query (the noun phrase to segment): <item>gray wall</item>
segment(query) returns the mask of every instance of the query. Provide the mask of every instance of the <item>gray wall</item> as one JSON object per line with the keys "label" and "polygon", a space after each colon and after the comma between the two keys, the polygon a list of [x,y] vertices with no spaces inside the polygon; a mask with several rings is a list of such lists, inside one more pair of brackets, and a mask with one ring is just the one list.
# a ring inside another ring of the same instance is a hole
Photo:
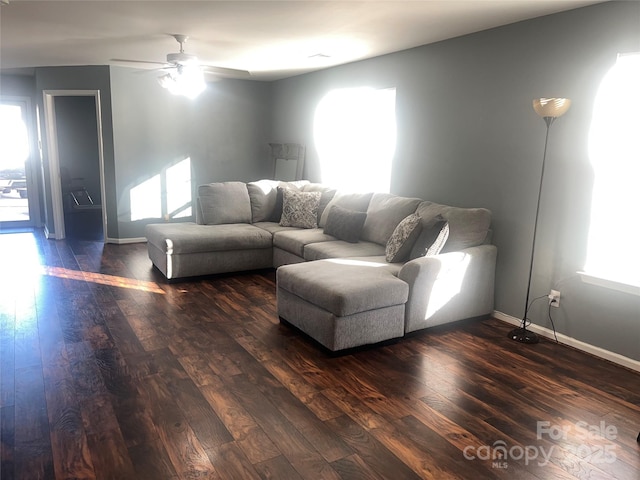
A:
{"label": "gray wall", "polygon": [[[616,60],[617,52],[640,51],[640,2],[612,2],[531,20],[410,50],[276,82],[273,91],[274,120],[271,137],[276,141],[299,142],[307,146],[306,178],[320,180],[313,134],[313,114],[320,99],[334,88],[361,86],[396,87],[398,140],[392,177],[391,192],[454,205],[487,207],[493,211],[494,240],[499,249],[496,288],[496,310],[520,319],[523,314],[546,124],[532,111],[531,100],[540,97],[569,97],[574,102],[570,111],[553,125],[550,135],[531,296],[545,295],[553,287],[562,292],[561,308],[553,310],[557,331],[586,342],[640,361],[640,297],[583,284],[576,273],[584,267],[593,177],[587,153],[588,135],[595,96],[601,79]],[[533,322],[550,328],[542,299],[529,315]]]}
{"label": "gray wall", "polygon": [[0,77],[0,94],[8,96],[17,96],[30,97],[33,101],[35,98],[35,78],[30,75],[24,75],[2,74]]}
{"label": "gray wall", "polygon": [[246,181],[262,178],[272,174],[268,146],[271,109],[271,83],[236,80],[222,80],[208,84],[207,90],[194,100],[173,95],[159,86],[156,80],[157,74],[140,72],[132,69],[111,67],[111,81],[113,105],[118,227],[120,238],[144,237],[144,226],[160,219],[130,220],[130,189],[186,157],[191,157],[194,194],[197,185],[210,182],[235,180]]}

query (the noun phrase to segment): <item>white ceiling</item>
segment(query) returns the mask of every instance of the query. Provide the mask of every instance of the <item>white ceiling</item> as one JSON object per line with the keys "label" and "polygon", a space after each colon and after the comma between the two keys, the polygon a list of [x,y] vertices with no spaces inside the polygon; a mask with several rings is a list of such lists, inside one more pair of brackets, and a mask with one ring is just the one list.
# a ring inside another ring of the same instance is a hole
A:
{"label": "white ceiling", "polygon": [[[405,49],[519,21],[601,2],[601,0],[494,0],[334,1],[294,0],[284,1],[190,1],[186,0],[144,1],[106,1],[11,0],[0,8],[0,68],[4,71],[42,66],[87,65],[133,65],[114,62],[115,58],[164,62],[167,53],[178,51],[178,43],[168,34],[177,33],[190,35],[184,51],[197,55],[201,62],[218,66],[251,71],[253,78],[261,80],[277,79]],[[155,66],[133,64],[137,68],[151,68]]]}

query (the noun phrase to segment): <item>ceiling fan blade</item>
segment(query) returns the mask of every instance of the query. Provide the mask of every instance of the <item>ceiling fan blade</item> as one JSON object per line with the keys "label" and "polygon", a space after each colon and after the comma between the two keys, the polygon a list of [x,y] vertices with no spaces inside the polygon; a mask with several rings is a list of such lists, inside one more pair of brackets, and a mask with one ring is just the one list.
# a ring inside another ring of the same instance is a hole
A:
{"label": "ceiling fan blade", "polygon": [[151,64],[149,65],[169,65],[165,62],[149,61],[142,60],[122,59],[113,58],[115,59],[110,59],[111,62],[126,63]]}
{"label": "ceiling fan blade", "polygon": [[249,77],[252,75],[249,71],[208,65],[202,64],[200,65],[204,72],[216,75],[225,75],[237,77]]}
{"label": "ceiling fan blade", "polygon": [[135,70],[134,73],[137,74],[149,75],[154,73],[163,72],[168,72],[174,69],[176,69],[179,67],[176,65],[164,65],[166,66],[151,68],[140,68]]}

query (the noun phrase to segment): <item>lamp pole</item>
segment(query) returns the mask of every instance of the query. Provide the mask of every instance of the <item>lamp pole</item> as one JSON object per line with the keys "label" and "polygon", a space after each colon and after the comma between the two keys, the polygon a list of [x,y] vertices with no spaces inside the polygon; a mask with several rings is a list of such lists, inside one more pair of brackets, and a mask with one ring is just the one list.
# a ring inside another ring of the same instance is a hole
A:
{"label": "lamp pole", "polygon": [[533,101],[534,110],[543,118],[546,124],[546,133],[540,180],[536,208],[528,279],[524,313],[522,320],[521,326],[510,331],[508,337],[515,341],[530,344],[538,343],[539,339],[538,335],[531,331],[527,330],[527,318],[529,307],[529,302],[533,267],[535,255],[538,222],[546,159],[548,142],[550,127],[556,119],[567,111],[571,103],[569,99],[559,98],[541,98]]}

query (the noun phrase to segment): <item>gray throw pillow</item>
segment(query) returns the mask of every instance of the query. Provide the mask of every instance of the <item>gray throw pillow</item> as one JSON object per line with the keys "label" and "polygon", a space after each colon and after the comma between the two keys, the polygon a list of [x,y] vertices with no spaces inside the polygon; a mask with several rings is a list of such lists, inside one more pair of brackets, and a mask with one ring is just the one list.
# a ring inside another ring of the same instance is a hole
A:
{"label": "gray throw pillow", "polygon": [[276,222],[279,223],[281,219],[282,215],[283,205],[283,192],[285,189],[284,187],[278,186],[277,189],[276,197],[273,210],[271,215],[268,220],[272,222]]}
{"label": "gray throw pillow", "polygon": [[282,214],[279,224],[282,226],[287,226],[303,228],[317,228],[317,215],[321,194],[320,192],[301,192],[285,188],[283,191],[283,203]]}
{"label": "gray throw pillow", "polygon": [[407,260],[411,251],[413,245],[421,232],[421,217],[415,214],[411,214],[404,218],[397,226],[393,232],[386,245],[385,253],[387,262],[392,263],[403,262]]}
{"label": "gray throw pillow", "polygon": [[351,243],[358,243],[367,215],[366,212],[357,211],[346,209],[337,205],[333,205],[328,212],[326,223],[323,232],[336,238]]}
{"label": "gray throw pillow", "polygon": [[442,216],[438,215],[422,228],[422,231],[412,248],[408,258],[413,259],[425,256],[431,256],[439,254],[445,246],[449,236],[449,224]]}
{"label": "gray throw pillow", "polygon": [[250,182],[246,184],[250,199],[252,215],[252,223],[269,221],[273,213],[276,200],[276,189],[278,185],[278,181],[274,180],[260,180],[258,181]]}

